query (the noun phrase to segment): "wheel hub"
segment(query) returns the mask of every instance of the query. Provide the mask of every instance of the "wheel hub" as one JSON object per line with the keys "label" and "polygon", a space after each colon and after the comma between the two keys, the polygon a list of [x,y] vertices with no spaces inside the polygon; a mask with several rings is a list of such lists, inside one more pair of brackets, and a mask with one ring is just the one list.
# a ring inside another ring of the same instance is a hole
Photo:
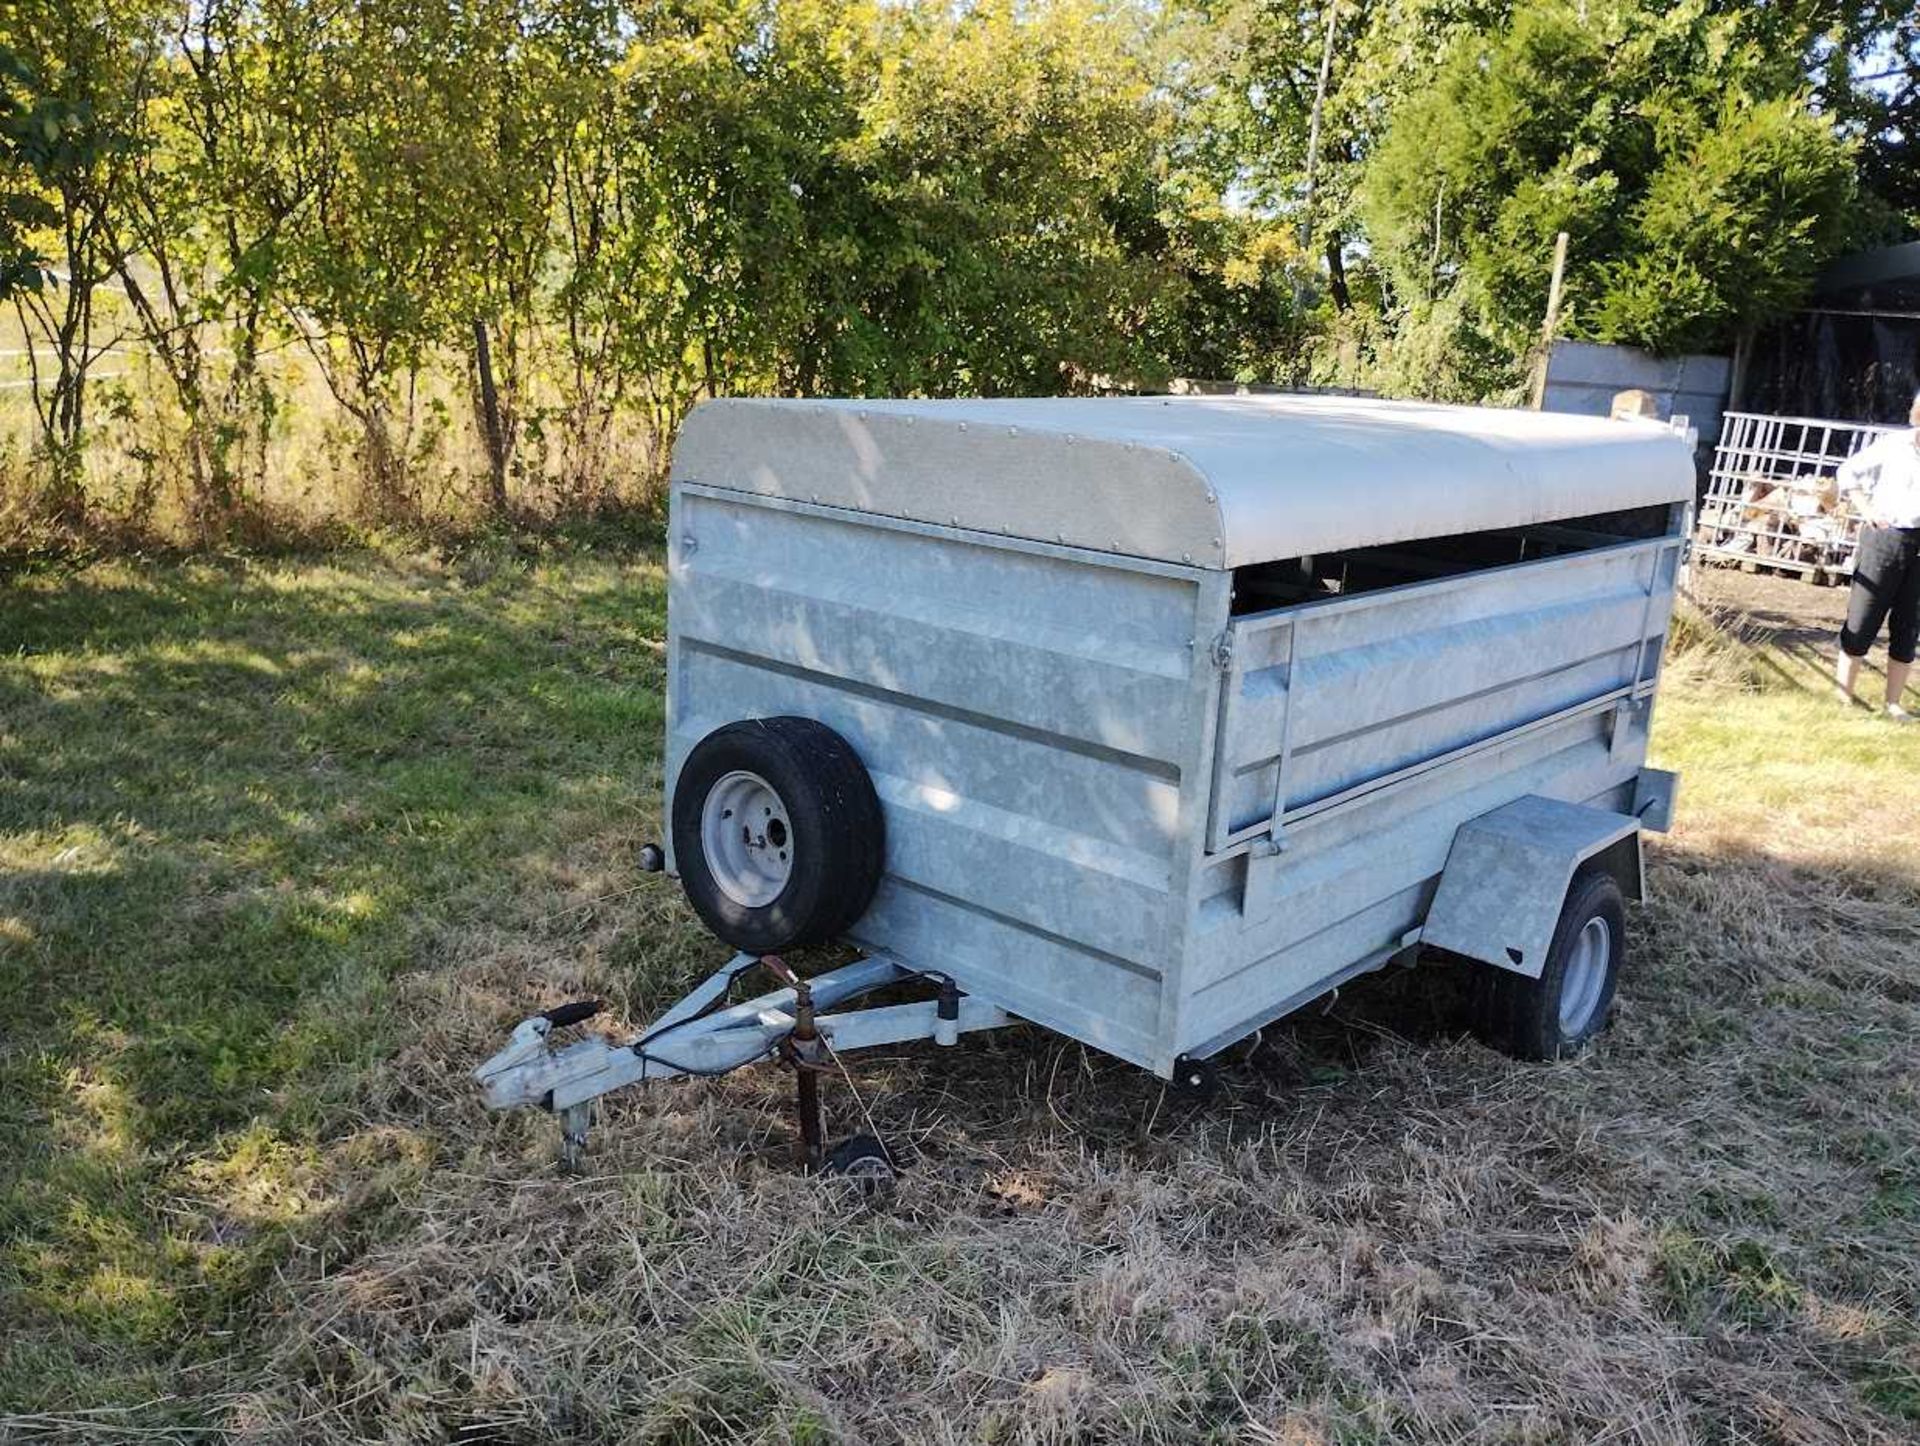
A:
{"label": "wheel hub", "polygon": [[1562,1035],[1568,1038],[1578,1037],[1592,1022],[1604,991],[1612,948],[1611,931],[1606,919],[1596,916],[1588,920],[1574,942],[1564,971],[1560,994],[1559,1019]]}
{"label": "wheel hub", "polygon": [[792,871],[793,846],[792,831],[785,804],[769,783],[759,774],[743,770],[726,773],[710,788],[702,810],[701,837],[704,859],[717,887],[743,907],[756,908],[770,904],[784,890]]}

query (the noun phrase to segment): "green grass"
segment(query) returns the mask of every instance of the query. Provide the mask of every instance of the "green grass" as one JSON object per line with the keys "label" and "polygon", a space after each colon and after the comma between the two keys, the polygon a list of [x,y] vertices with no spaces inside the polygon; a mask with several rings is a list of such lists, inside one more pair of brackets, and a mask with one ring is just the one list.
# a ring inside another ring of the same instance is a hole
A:
{"label": "green grass", "polygon": [[1180,1109],[1141,1073],[1033,1030],[861,1060],[861,1098],[917,1163],[893,1205],[853,1211],[789,1169],[782,1075],[770,1069],[616,1097],[581,1180],[555,1178],[546,1122],[481,1110],[465,1074],[532,1007],[592,991],[613,1001],[616,1028],[642,1020],[716,957],[668,882],[636,871],[633,852],[656,835],[665,595],[657,552],[607,543],[431,559],[362,554],[225,565],[126,562],[24,576],[0,590],[0,1385],[0,1438],[495,1441],[886,1440],[942,1425],[955,1439],[1353,1442],[1490,1439],[1900,1439],[1920,1420],[1920,737],[1820,695],[1816,659],[1769,641],[1692,637],[1661,699],[1656,751],[1684,775],[1678,832],[1652,849],[1655,901],[1633,917],[1637,951],[1617,1027],[1588,1061],[1543,1069],[1512,1064],[1458,1034],[1448,975],[1382,976],[1231,1056],[1218,1109]]}
{"label": "green grass", "polygon": [[500,557],[449,566],[359,559],[263,566],[105,567],[20,581],[0,600],[0,994],[8,1003],[0,1070],[0,1329],[10,1342],[0,1372],[0,1403],[35,1409],[159,1396],[173,1374],[220,1357],[288,1252],[369,1228],[391,1191],[342,1202],[315,1186],[320,1148],[361,1122],[368,1077],[410,1043],[395,981],[454,962],[448,953],[557,900],[552,875],[563,856],[599,848],[611,864],[654,827],[665,597],[659,565],[645,553],[545,561]]}

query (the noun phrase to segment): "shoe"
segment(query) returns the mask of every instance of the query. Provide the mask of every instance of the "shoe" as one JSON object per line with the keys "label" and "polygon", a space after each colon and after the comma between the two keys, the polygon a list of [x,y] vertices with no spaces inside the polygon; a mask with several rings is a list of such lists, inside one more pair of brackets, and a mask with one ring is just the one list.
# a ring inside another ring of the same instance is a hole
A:
{"label": "shoe", "polygon": [[1898,704],[1888,704],[1884,711],[1886,718],[1894,722],[1902,724],[1914,723],[1917,716]]}

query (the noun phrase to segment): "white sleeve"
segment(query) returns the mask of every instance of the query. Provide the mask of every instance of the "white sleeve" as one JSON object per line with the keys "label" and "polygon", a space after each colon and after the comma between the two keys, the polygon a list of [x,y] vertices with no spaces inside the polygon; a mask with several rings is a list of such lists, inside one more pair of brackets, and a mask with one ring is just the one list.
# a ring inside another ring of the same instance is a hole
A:
{"label": "white sleeve", "polygon": [[1878,479],[1881,469],[1880,445],[1876,441],[1840,464],[1837,473],[1838,486],[1842,495],[1851,498],[1861,493],[1870,491]]}

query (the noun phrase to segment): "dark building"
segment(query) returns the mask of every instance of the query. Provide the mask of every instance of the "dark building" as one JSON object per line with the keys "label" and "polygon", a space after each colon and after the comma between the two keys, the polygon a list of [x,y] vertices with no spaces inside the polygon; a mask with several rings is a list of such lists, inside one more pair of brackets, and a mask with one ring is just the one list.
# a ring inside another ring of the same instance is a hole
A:
{"label": "dark building", "polygon": [[1842,258],[1822,274],[1806,307],[1756,337],[1749,356],[1736,360],[1733,410],[1846,421],[1904,424],[1920,383],[1920,241]]}

